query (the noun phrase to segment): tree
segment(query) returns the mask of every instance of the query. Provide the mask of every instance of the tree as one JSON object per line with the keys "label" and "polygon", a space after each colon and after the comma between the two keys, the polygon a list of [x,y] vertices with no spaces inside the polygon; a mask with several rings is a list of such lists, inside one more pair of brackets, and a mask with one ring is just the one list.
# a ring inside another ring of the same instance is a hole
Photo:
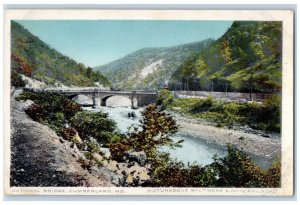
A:
{"label": "tree", "polygon": [[86,71],[85,72],[85,76],[90,79],[91,79],[93,75],[93,71],[91,67],[87,67]]}

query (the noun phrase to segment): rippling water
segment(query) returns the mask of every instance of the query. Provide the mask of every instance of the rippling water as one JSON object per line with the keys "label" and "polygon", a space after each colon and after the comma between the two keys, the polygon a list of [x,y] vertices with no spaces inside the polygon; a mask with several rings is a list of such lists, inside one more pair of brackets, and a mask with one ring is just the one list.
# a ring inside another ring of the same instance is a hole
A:
{"label": "rippling water", "polygon": [[[169,152],[172,158],[181,161],[186,165],[195,162],[202,165],[206,165],[213,162],[212,158],[216,154],[219,156],[225,156],[227,152],[224,147],[209,143],[196,136],[192,136],[184,133],[180,131],[173,136],[173,140],[176,141],[183,139],[184,141],[181,148],[171,149],[168,147],[162,147],[161,150],[164,151]],[[134,110],[128,107],[102,107],[95,109],[89,108],[83,108],[91,111],[98,111],[100,110],[108,113],[110,118],[116,121],[119,130],[124,133],[128,131],[131,127],[139,127],[140,124],[139,121],[141,118],[141,112],[144,108],[141,108]],[[258,165],[263,168],[267,168],[271,165],[272,161],[259,157],[255,156],[251,156]],[[136,116],[135,118],[129,118],[128,115],[129,112],[135,112]]]}
{"label": "rippling water", "polygon": [[[219,156],[223,156],[226,154],[226,150],[224,148],[209,144],[199,138],[195,137],[179,132],[173,136],[173,140],[176,141],[183,139],[184,141],[181,148],[171,149],[167,147],[164,147],[160,150],[164,151],[169,152],[171,157],[174,159],[178,159],[186,164],[196,162],[203,165],[210,164],[212,160],[213,155],[218,154]],[[100,110],[108,113],[110,118],[116,121],[117,125],[121,132],[127,132],[129,128],[134,126],[137,127],[140,125],[139,121],[141,118],[141,111],[144,109],[140,108],[135,110],[127,107],[101,107],[97,109],[88,108],[84,108],[88,110],[95,111]],[[128,118],[128,113],[134,111],[137,117],[133,118]]]}

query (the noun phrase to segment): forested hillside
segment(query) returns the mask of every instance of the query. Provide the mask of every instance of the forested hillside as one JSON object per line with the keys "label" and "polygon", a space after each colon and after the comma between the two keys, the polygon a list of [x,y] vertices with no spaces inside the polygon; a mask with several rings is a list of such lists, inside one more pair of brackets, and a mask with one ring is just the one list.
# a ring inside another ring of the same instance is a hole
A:
{"label": "forested hillside", "polygon": [[188,60],[184,62],[172,76],[170,83],[171,89],[208,90],[221,91],[264,92],[279,92],[281,87],[282,63],[281,57],[282,55],[282,27],[281,22],[267,22],[235,21],[225,34],[206,49],[202,50],[195,54],[190,56]]}
{"label": "forested hillside", "polygon": [[189,56],[204,49],[214,41],[211,38],[206,40],[172,47],[160,48],[147,48],[141,49],[126,56],[120,59],[105,65],[96,67],[93,69],[100,70],[110,81],[114,87],[124,89],[156,89],[164,86],[165,82],[169,80],[175,70],[177,70],[181,64],[187,60]]}
{"label": "forested hillside", "polygon": [[63,55],[48,45],[32,34],[17,22],[11,21],[11,58],[12,80],[12,84],[17,86],[22,84],[20,82],[20,78],[19,74],[22,74],[44,82],[49,85],[58,84],[63,84],[69,86],[75,85],[76,86],[93,86],[96,81],[105,86],[109,86],[109,82],[99,71],[95,72],[90,67],[86,68],[83,64],[75,62],[75,61],[68,57]]}

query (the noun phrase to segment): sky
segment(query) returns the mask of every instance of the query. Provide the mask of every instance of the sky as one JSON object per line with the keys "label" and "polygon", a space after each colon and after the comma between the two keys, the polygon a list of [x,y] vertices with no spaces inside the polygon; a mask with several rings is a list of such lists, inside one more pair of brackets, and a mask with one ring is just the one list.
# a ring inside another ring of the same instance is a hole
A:
{"label": "sky", "polygon": [[18,20],[17,22],[21,24],[33,34],[52,47],[63,54],[70,57],[79,63],[83,63],[86,66],[94,67],[105,64],[123,57],[128,54],[142,48],[149,47],[165,47],[204,40],[208,38],[216,39],[222,36],[231,25],[233,21],[193,21],[139,20]]}

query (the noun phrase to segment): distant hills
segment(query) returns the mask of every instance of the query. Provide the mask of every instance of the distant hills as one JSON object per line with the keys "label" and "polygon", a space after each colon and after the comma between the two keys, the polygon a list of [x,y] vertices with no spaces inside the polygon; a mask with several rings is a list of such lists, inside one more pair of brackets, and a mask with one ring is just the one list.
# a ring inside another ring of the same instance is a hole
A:
{"label": "distant hills", "polygon": [[173,91],[178,89],[189,90],[235,91],[246,92],[278,92],[281,88],[282,64],[282,26],[280,22],[255,21],[235,21],[229,29],[218,39],[214,41],[210,39],[204,41],[176,46],[167,48],[147,48],[141,49],[122,58],[105,65],[94,68],[96,70],[100,70],[111,82],[115,88],[134,89],[155,89],[164,86],[165,80]]}
{"label": "distant hills", "polygon": [[225,34],[205,49],[200,51],[194,55],[190,55],[189,59],[182,64],[173,74],[170,80],[170,85],[171,89],[177,89],[181,86],[183,89],[198,90],[231,91],[254,92],[278,92],[281,88],[282,64],[282,27],[281,22],[235,21]]}
{"label": "distant hills", "polygon": [[18,23],[12,20],[11,25],[11,57],[12,79],[12,84],[21,84],[15,80],[19,79],[18,75],[23,74],[29,77],[42,81],[49,85],[55,85],[53,84],[72,86],[94,86],[94,82],[98,82],[104,86],[109,86],[109,81],[99,72],[95,72],[90,68],[84,66],[83,64],[79,63],[55,50],[35,36]]}
{"label": "distant hills", "polygon": [[113,88],[134,90],[138,89],[151,90],[163,87],[166,83],[172,90],[182,89],[187,90],[239,91],[244,92],[279,92],[281,89],[282,67],[282,27],[281,22],[255,21],[235,21],[229,29],[217,40],[209,39],[202,41],[170,47],[152,48],[144,48],[136,51],[108,64],[91,68],[85,66],[60,53],[42,41],[16,22],[11,21],[11,54],[12,82],[20,85],[18,74],[23,74],[51,85],[56,84],[83,86],[93,86],[96,81],[105,86],[112,85]]}
{"label": "distant hills", "polygon": [[206,40],[172,47],[154,48],[144,48],[134,52],[118,60],[102,66],[95,67],[94,70],[102,72],[109,80],[115,88],[128,89],[142,89],[149,90],[159,88],[164,86],[165,82],[168,82],[173,73],[188,59],[188,57],[204,49],[214,41],[211,38]]}

